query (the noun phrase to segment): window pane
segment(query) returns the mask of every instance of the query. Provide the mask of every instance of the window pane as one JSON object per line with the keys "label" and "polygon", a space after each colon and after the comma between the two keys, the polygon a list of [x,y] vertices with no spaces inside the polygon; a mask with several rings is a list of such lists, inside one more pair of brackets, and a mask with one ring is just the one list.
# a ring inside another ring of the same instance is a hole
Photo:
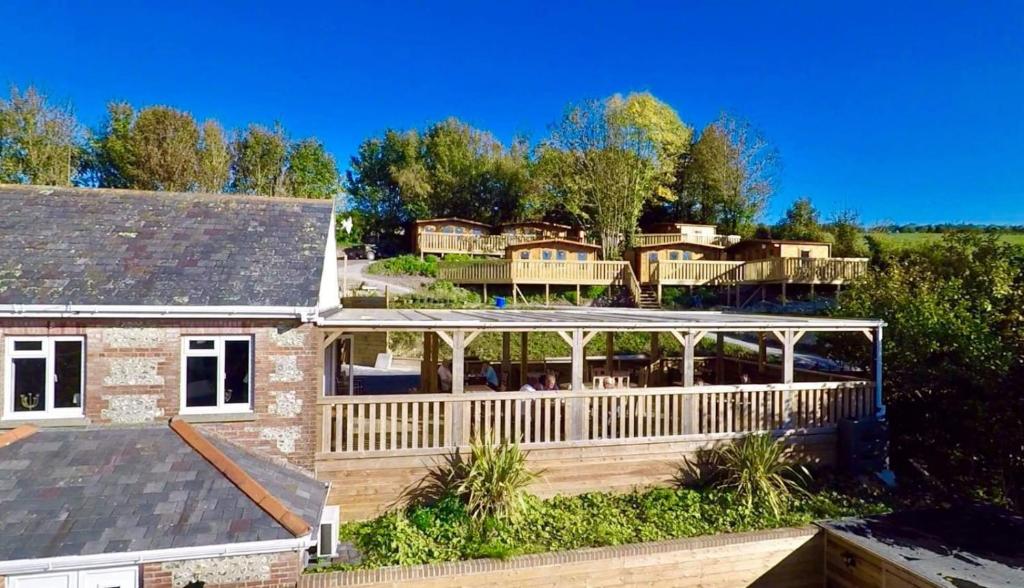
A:
{"label": "window pane", "polygon": [[208,407],[217,405],[217,397],[218,361],[216,357],[187,357],[186,362],[186,407]]}
{"label": "window pane", "polygon": [[248,404],[249,400],[250,365],[249,358],[249,341],[225,341],[225,363],[224,404]]}
{"label": "window pane", "polygon": [[45,358],[12,358],[11,363],[13,369],[14,389],[14,412],[40,412],[45,410],[46,362]]}
{"label": "window pane", "polygon": [[212,340],[193,340],[189,342],[189,349],[194,350],[213,350],[215,346],[215,342]]}
{"label": "window pane", "polygon": [[82,341],[55,341],[54,368],[55,372],[54,395],[54,408],[73,408],[82,406],[81,400],[82,386]]}
{"label": "window pane", "polygon": [[41,351],[43,342],[41,341],[15,341],[13,347],[15,351]]}

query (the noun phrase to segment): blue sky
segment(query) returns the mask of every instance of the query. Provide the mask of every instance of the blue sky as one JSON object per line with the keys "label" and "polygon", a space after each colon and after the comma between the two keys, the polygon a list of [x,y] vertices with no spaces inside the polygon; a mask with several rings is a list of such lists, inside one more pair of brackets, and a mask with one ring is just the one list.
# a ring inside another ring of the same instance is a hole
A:
{"label": "blue sky", "polygon": [[97,124],[109,99],[126,100],[136,105],[169,104],[230,126],[280,120],[293,136],[317,135],[345,166],[360,140],[389,127],[408,128],[455,115],[506,140],[519,133],[540,139],[568,102],[646,89],[675,107],[685,121],[699,129],[724,109],[750,118],[777,144],[784,162],[781,187],[766,217],[773,221],[796,196],[810,195],[826,214],[842,208],[856,208],[867,222],[1024,222],[1024,3],[1000,2],[535,2],[365,2],[281,5],[255,2],[61,2],[9,0],[0,4],[0,84],[35,85],[55,99],[70,101],[83,122]]}

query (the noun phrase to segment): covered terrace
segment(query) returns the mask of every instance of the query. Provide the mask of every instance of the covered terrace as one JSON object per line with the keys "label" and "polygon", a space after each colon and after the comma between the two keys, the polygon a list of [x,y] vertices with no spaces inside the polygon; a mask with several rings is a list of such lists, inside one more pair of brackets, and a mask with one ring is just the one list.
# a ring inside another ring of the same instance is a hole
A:
{"label": "covered terrace", "polygon": [[[665,438],[685,438],[741,434],[749,432],[831,428],[842,418],[868,417],[884,411],[880,380],[882,323],[878,321],[694,311],[686,312],[594,308],[556,310],[340,309],[319,318],[326,355],[325,393],[321,401],[320,453],[402,452],[463,447],[475,436],[512,440],[524,445],[594,444]],[[353,333],[380,332],[423,332],[419,386],[396,394],[361,395],[351,386],[334,386],[339,373],[352,373],[335,349],[339,341]],[[798,343],[824,333],[847,332],[873,348],[873,368],[867,371],[840,364],[821,366],[796,350]],[[530,335],[551,332],[564,342],[568,357],[529,358]],[[484,360],[466,355],[471,342],[487,333],[501,333],[501,356]],[[650,348],[642,353],[616,353],[614,341],[624,333],[647,333]],[[595,339],[604,341],[604,354],[593,352]],[[482,374],[495,370],[489,386]],[[518,345],[518,358],[513,359],[512,345]],[[450,378],[437,376],[450,369]]]}

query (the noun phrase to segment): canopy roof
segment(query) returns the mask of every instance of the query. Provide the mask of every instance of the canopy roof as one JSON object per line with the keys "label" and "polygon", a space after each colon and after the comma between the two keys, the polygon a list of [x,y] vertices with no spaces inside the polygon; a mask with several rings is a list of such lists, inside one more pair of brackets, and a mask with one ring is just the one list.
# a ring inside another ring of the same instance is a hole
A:
{"label": "canopy roof", "polygon": [[570,308],[514,310],[488,309],[338,309],[322,313],[316,324],[322,327],[351,331],[427,331],[458,329],[507,331],[556,331],[580,328],[595,331],[659,331],[682,330],[741,331],[749,332],[794,329],[813,331],[861,331],[885,326],[882,321],[873,319],[850,319],[733,313],[714,311],[671,311],[622,308]]}

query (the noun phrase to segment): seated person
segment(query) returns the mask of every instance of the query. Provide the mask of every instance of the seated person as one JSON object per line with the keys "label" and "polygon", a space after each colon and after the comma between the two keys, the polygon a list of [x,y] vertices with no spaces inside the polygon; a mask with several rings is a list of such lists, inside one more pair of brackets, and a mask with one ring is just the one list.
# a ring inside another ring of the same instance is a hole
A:
{"label": "seated person", "polygon": [[500,383],[496,371],[490,363],[485,361],[481,364],[480,375],[485,379],[487,386],[493,389],[497,389]]}
{"label": "seated person", "polygon": [[450,392],[452,388],[452,372],[448,366],[448,362],[443,362],[438,367],[438,376],[440,384],[440,390],[443,392]]}
{"label": "seated person", "polygon": [[549,391],[559,389],[555,375],[552,373],[548,373],[544,375],[541,384],[541,389]]}

